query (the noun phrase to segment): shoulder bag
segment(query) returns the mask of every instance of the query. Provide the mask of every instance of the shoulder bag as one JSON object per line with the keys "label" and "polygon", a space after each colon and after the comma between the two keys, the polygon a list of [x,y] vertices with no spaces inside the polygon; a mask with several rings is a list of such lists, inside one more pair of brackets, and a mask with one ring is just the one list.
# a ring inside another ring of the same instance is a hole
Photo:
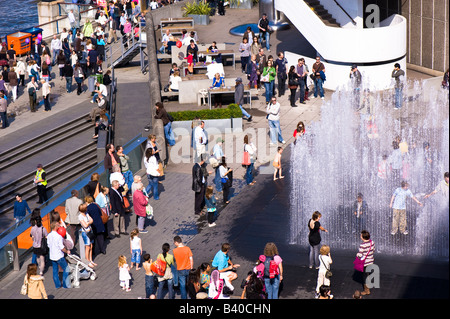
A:
{"label": "shoulder bag", "polygon": [[324,265],[326,269],[325,276],[325,278],[330,279],[332,276],[333,275],[330,269],[330,267],[329,269],[323,261],[320,255],[319,257],[320,259]]}
{"label": "shoulder bag", "polygon": [[43,256],[48,254],[49,250],[47,242],[47,238],[44,236],[43,227],[43,225],[41,230],[42,234],[41,243],[39,248],[34,248],[34,253],[37,255],[43,255]]}
{"label": "shoulder bag", "polygon": [[371,250],[372,246],[372,241],[369,242],[371,243],[368,251],[364,259],[361,260],[360,258],[356,256],[354,262],[354,269],[360,272],[364,272],[364,264],[367,257]]}
{"label": "shoulder bag", "polygon": [[25,276],[23,285],[21,287],[20,294],[23,295],[27,295],[28,293],[28,280],[27,275],[28,277],[27,273]]}

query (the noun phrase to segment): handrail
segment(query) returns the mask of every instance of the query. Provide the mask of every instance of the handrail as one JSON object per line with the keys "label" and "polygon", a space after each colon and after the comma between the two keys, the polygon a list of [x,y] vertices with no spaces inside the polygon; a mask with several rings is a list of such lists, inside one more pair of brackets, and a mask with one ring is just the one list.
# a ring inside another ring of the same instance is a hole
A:
{"label": "handrail", "polygon": [[353,25],[357,25],[356,21],[352,18],[346,10],[335,0],[334,1],[339,8],[346,14],[351,21]]}

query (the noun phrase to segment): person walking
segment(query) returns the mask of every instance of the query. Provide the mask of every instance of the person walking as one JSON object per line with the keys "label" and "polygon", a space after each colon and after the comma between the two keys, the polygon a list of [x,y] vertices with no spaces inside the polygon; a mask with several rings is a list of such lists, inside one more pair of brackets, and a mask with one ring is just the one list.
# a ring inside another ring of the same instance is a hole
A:
{"label": "person walking", "polygon": [[133,265],[134,263],[136,267],[136,271],[140,269],[142,250],[143,252],[142,245],[142,241],[140,237],[139,239],[139,229],[133,229],[130,234],[130,248],[131,260],[130,269],[133,269]]}
{"label": "person walking", "polygon": [[27,85],[27,90],[29,98],[30,110],[32,112],[36,112],[37,98],[37,94],[38,86],[39,86],[37,82],[36,83],[36,79],[33,75],[30,79],[30,81]]}
{"label": "person walking", "polygon": [[176,247],[173,251],[173,253],[177,266],[178,283],[180,288],[181,295],[181,299],[187,299],[187,293],[186,288],[187,282],[187,278],[191,269],[194,269],[194,263],[192,251],[189,247],[184,245],[180,236],[174,236],[174,244]]}
{"label": "person walking", "polygon": [[275,79],[276,75],[276,70],[274,66],[273,67],[273,62],[272,60],[268,60],[266,65],[263,69],[261,75],[260,82],[264,83],[265,91],[266,104],[268,104],[270,101],[273,95]]}
{"label": "person walking", "polygon": [[8,128],[9,124],[7,116],[7,111],[8,103],[7,98],[3,92],[1,90],[0,92],[0,113],[2,124],[2,129]]}
{"label": "person walking", "polygon": [[206,134],[204,130],[205,125],[205,121],[200,121],[198,126],[194,128],[194,139],[196,151],[196,159],[199,160],[201,155],[202,154],[206,153],[206,144],[208,143],[208,139]]}
{"label": "person walking", "polygon": [[241,42],[239,47],[239,51],[241,55],[241,67],[242,73],[245,73],[247,68],[247,64],[249,63],[251,52],[251,46],[248,41],[248,39],[247,37],[243,37],[242,42]]}
{"label": "person walking", "polygon": [[242,82],[242,78],[238,76],[235,81],[236,83],[234,96],[235,104],[239,105],[240,108],[242,112],[243,117],[247,119],[248,123],[252,121],[252,116],[243,108],[244,100],[244,86]]}
{"label": "person walking", "polygon": [[233,172],[232,168],[228,168],[226,162],[225,157],[222,157],[222,159],[219,166],[219,172],[221,180],[222,185],[223,197],[223,203],[228,205],[229,201],[229,191],[232,185],[232,172]]}
{"label": "person walking", "polygon": [[214,189],[212,185],[208,186],[207,187],[205,193],[205,204],[207,208],[207,213],[208,227],[213,227],[217,225],[214,221],[214,217],[216,210],[216,198],[214,195]]}
{"label": "person walking", "polygon": [[370,290],[366,283],[367,276],[366,267],[374,263],[374,256],[375,246],[374,242],[370,238],[370,234],[367,230],[363,230],[360,237],[362,241],[359,246],[358,254],[357,252],[356,257],[357,258],[364,262],[364,268],[363,272],[355,270],[353,277],[354,280],[359,283],[363,286],[363,290],[360,295],[370,295]]}
{"label": "person walking", "polygon": [[159,177],[161,174],[159,166],[154,149],[150,147],[151,148],[147,148],[145,152],[144,163],[148,180],[148,185],[146,189],[147,194],[150,194],[151,190],[153,195],[154,200],[159,200]]}
{"label": "person walking", "polygon": [[353,102],[355,110],[360,110],[360,102],[361,92],[362,80],[362,76],[356,64],[352,64],[351,71],[349,76],[351,81],[351,85],[353,98]]}
{"label": "person walking", "polygon": [[409,197],[413,199],[419,206],[424,206],[412,193],[409,189],[409,185],[406,181],[402,181],[401,186],[395,190],[391,198],[389,206],[393,211],[392,226],[391,231],[391,235],[396,235],[399,229],[401,234],[406,235],[408,234],[407,228],[406,209],[406,198]]}
{"label": "person walking", "polygon": [[[49,249],[49,257],[52,263],[53,271],[53,279],[56,289],[62,288],[71,288],[70,276],[70,271],[69,267],[65,258],[65,254],[70,254],[70,250],[66,249],[64,245],[63,238],[57,231],[60,226],[59,222],[53,221],[51,224],[51,232],[47,237],[47,241]],[[62,283],[59,277],[59,266],[63,270]]]}
{"label": "person walking", "polygon": [[43,168],[43,164],[37,164],[37,169],[34,180],[34,184],[36,185],[39,198],[37,204],[41,204],[47,201],[48,199],[46,185],[47,187],[46,173]]}
{"label": "person walking", "polygon": [[40,209],[34,209],[30,221],[30,225],[32,226],[30,231],[30,235],[33,241],[32,247],[33,251],[32,263],[37,263],[40,271],[39,275],[43,275],[45,267],[45,260],[48,253],[48,247],[47,242],[42,239],[47,238],[48,234],[47,230],[42,224],[42,219],[40,215]]}
{"label": "person walking", "polygon": [[260,44],[261,42],[261,45],[264,40],[267,51],[271,52],[270,51],[270,33],[271,29],[269,25],[269,21],[266,13],[263,13],[261,19],[259,20],[257,25],[259,30]]}
{"label": "person walking", "polygon": [[272,97],[271,101],[270,102],[267,106],[266,110],[270,133],[271,141],[268,145],[276,145],[277,143],[277,138],[280,143],[284,144],[286,143],[283,138],[282,135],[280,124],[280,105],[277,101],[276,97]]}
{"label": "person walking", "polygon": [[16,200],[14,203],[14,218],[16,223],[17,223],[23,218],[24,218],[27,212],[30,214],[31,214],[31,210],[28,205],[26,201],[21,198],[23,197],[19,194],[16,194],[15,198]]}
{"label": "person walking", "polygon": [[41,80],[42,88],[42,95],[44,102],[44,111],[51,111],[50,102],[49,100],[51,91],[51,87],[49,83],[44,79]]}
{"label": "person walking", "polygon": [[319,256],[319,252],[321,240],[320,231],[329,232],[325,228],[321,226],[320,221],[322,214],[317,211],[313,213],[312,218],[308,222],[308,227],[309,231],[308,240],[310,245],[309,260],[309,268],[312,270],[313,266],[318,270],[320,266]]}

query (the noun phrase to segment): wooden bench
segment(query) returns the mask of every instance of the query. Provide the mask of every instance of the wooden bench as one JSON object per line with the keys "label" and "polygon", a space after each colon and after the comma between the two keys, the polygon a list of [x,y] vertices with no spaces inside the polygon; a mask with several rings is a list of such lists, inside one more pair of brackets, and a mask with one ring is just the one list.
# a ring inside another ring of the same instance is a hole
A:
{"label": "wooden bench", "polygon": [[161,96],[164,101],[168,101],[171,97],[177,97],[179,96],[179,92],[169,91],[165,92],[164,90],[161,90]]}

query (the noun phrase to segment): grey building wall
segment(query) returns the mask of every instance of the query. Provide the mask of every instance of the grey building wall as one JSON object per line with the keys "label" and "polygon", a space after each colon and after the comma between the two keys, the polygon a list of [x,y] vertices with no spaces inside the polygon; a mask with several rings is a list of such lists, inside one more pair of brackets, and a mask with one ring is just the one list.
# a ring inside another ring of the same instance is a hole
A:
{"label": "grey building wall", "polygon": [[408,23],[407,62],[411,64],[442,72],[445,72],[449,67],[449,0],[403,0],[401,3],[401,14],[408,19]]}

